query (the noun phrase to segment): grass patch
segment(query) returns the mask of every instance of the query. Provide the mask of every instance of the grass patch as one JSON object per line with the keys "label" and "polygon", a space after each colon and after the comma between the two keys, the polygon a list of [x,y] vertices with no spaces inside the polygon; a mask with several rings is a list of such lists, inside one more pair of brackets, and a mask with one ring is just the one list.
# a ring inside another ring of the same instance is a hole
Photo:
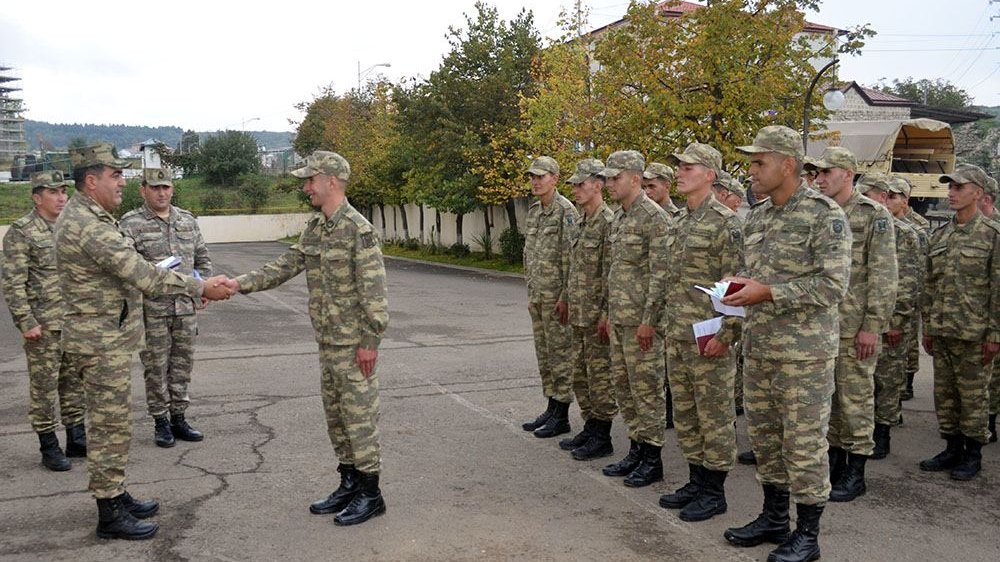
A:
{"label": "grass patch", "polygon": [[390,256],[403,257],[423,261],[448,264],[507,272],[523,273],[523,263],[512,264],[501,258],[494,257],[487,259],[483,252],[472,252],[464,258],[433,251],[425,247],[416,249],[408,249],[398,245],[388,243],[383,246],[383,254]]}
{"label": "grass patch", "polygon": [[0,184],[0,224],[9,224],[32,210],[33,204],[31,198],[31,192],[30,183],[24,182],[8,183]]}

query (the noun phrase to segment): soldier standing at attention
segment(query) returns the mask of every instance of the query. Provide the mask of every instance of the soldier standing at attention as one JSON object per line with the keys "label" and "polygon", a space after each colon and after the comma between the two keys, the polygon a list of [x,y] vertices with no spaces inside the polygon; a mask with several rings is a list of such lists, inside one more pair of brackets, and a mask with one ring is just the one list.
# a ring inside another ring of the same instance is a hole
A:
{"label": "soldier standing at attention", "polygon": [[611,376],[606,313],[608,253],[608,235],[613,214],[603,200],[604,179],[596,174],[604,169],[603,163],[596,159],[585,159],[577,163],[575,172],[567,181],[573,188],[574,199],[582,212],[577,238],[572,241],[571,260],[567,286],[567,297],[569,320],[573,330],[572,350],[573,360],[572,384],[585,424],[583,431],[572,438],[559,442],[561,449],[570,450],[575,460],[588,460],[607,456],[613,453],[610,432],[617,409]]}
{"label": "soldier standing at attention", "polygon": [[[3,240],[4,266],[2,276],[3,293],[15,325],[23,336],[29,376],[29,420],[39,439],[43,466],[54,471],[68,471],[72,466],[66,457],[86,457],[86,441],[84,423],[84,392],[79,374],[71,370],[60,344],[64,300],[59,289],[52,227],[67,203],[67,182],[60,170],[35,172],[31,177],[33,210],[12,223]],[[56,413],[57,403],[66,432],[66,451],[64,455],[55,432],[57,426]]]}
{"label": "soldier standing at attention", "polygon": [[640,189],[645,160],[638,151],[628,150],[612,153],[600,175],[606,178],[610,194],[622,206],[615,213],[609,237],[611,260],[608,276],[608,318],[611,336],[611,365],[618,407],[628,428],[631,448],[623,459],[604,468],[603,473],[608,476],[625,476],[624,485],[631,487],[643,487],[663,479],[661,452],[664,440],[664,351],[662,335],[657,332],[665,300],[666,248],[668,225],[667,213]]}
{"label": "soldier standing at attention", "polygon": [[746,193],[740,182],[727,173],[723,171],[713,184],[713,191],[717,200],[735,213],[736,213],[746,199]]}
{"label": "soldier standing at attention", "polygon": [[293,176],[305,179],[303,189],[318,210],[309,221],[298,242],[277,259],[252,272],[237,277],[229,282],[230,288],[243,294],[275,288],[305,270],[309,294],[309,313],[316,333],[321,365],[321,389],[329,436],[340,462],[341,484],[327,498],[310,504],[310,511],[315,514],[336,514],[334,521],[340,525],[356,525],[386,512],[386,507],[378,485],[381,462],[377,423],[379,416],[379,381],[376,371],[378,347],[389,320],[384,267],[380,243],[373,227],[346,199],[345,190],[350,174],[349,162],[335,152],[315,151],[307,158],[305,167],[292,171]]}
{"label": "soldier standing at attention", "polygon": [[152,517],[160,506],[156,501],[139,502],[127,492],[124,484],[132,424],[130,367],[133,353],[141,349],[143,340],[142,295],[184,294],[192,298],[225,299],[231,294],[221,276],[201,280],[150,265],[129,243],[111,214],[121,203],[125,182],[121,171],[131,163],[116,158],[109,143],[69,150],[77,192],[67,204],[54,226],[59,282],[64,302],[62,346],[73,371],[82,376],[88,415],[88,436],[87,451],[89,486],[97,501],[99,518],[97,537],[135,540],[152,538],[158,528],[158,524],[136,520]]}
{"label": "soldier standing at attention", "polygon": [[712,184],[721,172],[722,156],[713,146],[692,142],[684,152],[670,156],[677,169],[677,188],[686,198],[686,205],[672,223],[667,244],[668,262],[666,285],[666,306],[662,322],[670,384],[675,405],[675,420],[678,442],[689,467],[689,480],[683,487],[660,498],[660,506],[681,510],[679,516],[683,521],[703,521],[727,511],[724,485],[728,472],[735,466],[736,448],[734,385],[736,362],[732,345],[740,339],[741,323],[739,317],[729,316],[722,321],[722,327],[707,343],[702,353],[691,325],[716,316],[712,303],[695,285],[707,286],[739,272],[743,268],[741,227],[734,213],[713,197]]}
{"label": "soldier standing at attention", "polygon": [[[735,546],[750,547],[766,542],[781,543],[768,557],[769,562],[807,561],[819,558],[819,522],[830,491],[826,432],[828,427],[839,337],[838,306],[846,292],[850,274],[851,232],[845,214],[835,202],[807,187],[801,177],[804,154],[801,135],[786,126],[766,126],[759,131],[752,145],[737,148],[751,157],[752,190],[760,197],[770,197],[753,206],[744,228],[745,276],[732,279],[747,286],[722,300],[727,305],[748,307],[744,323],[746,415],[751,443],[758,459],[757,476],[764,490],[764,511],[750,524],[725,531],[724,537]],[[789,533],[789,497],[795,502],[798,518],[795,533]]]}
{"label": "soldier standing at attention", "polygon": [[[919,354],[921,323],[919,307],[911,320],[911,326],[905,341],[906,349],[906,388],[902,395],[902,400],[906,401],[913,398],[913,383],[915,375],[919,370]],[[909,201],[909,195],[906,196],[907,201],[906,212],[902,219],[914,226],[920,236],[923,257],[925,262],[931,234],[930,222],[908,205]],[[912,186],[905,178],[897,177],[893,181],[905,181],[912,192]],[[923,276],[920,283],[922,288],[923,282]]]}
{"label": "soldier standing at attention", "polygon": [[540,438],[547,438],[570,432],[568,412],[572,397],[572,329],[569,325],[566,290],[570,266],[571,243],[576,237],[579,215],[572,203],[556,191],[559,175],[559,165],[552,157],[543,156],[533,160],[526,173],[530,179],[533,195],[538,199],[530,207],[527,215],[524,254],[524,274],[526,279],[536,354],[544,395],[548,400],[547,409],[534,420],[523,424],[522,428]]}
{"label": "soldier standing at attention", "polygon": [[848,149],[841,147],[827,147],[820,159],[807,159],[805,167],[818,170],[816,185],[822,194],[836,201],[847,215],[852,234],[851,276],[847,294],[840,304],[840,337],[828,438],[832,489],[829,500],[837,502],[851,501],[866,492],[865,465],[873,451],[875,370],[880,349],[880,337],[887,329],[894,305],[897,280],[894,230],[892,216],[885,207],[862,195],[863,191],[876,188],[884,193],[888,187],[884,179],[866,176],[861,182],[865,187],[862,191],[853,186],[854,173],[857,167],[856,159]]}
{"label": "soldier standing at attention", "polygon": [[[190,401],[188,390],[192,369],[197,324],[194,301],[186,295],[167,295],[143,300],[146,337],[146,348],[139,353],[144,370],[147,408],[155,423],[154,439],[158,447],[173,447],[176,438],[186,441],[201,441],[204,435],[191,427],[184,416]],[[177,270],[189,274],[196,271],[201,279],[211,277],[212,264],[196,219],[192,214],[171,204],[174,191],[170,169],[144,169],[140,191],[144,205],[125,214],[120,221],[121,229],[133,240],[136,250],[152,264],[173,256],[182,258]]]}
{"label": "soldier standing at attention", "polygon": [[1000,225],[983,217],[977,206],[989,182],[986,174],[977,166],[965,164],[956,166],[954,173],[942,176],[939,181],[949,184],[948,199],[950,208],[956,213],[950,221],[934,231],[930,244],[926,281],[920,302],[924,326],[923,345],[928,354],[933,355],[935,404],[940,434],[947,442],[946,450],[920,463],[920,469],[927,471],[951,470],[951,479],[971,480],[981,468],[981,447],[989,441],[988,421],[989,379],[985,368],[1000,351]]}
{"label": "soldier standing at attention", "polygon": [[[989,396],[990,394],[988,428],[990,432],[989,442],[997,442],[996,418],[1000,407],[1000,366],[1000,353],[986,366],[990,376]],[[979,201],[979,208],[984,217],[1000,226],[1000,217],[997,213],[995,203],[1000,195],[997,180],[988,176],[988,185],[983,196]]]}

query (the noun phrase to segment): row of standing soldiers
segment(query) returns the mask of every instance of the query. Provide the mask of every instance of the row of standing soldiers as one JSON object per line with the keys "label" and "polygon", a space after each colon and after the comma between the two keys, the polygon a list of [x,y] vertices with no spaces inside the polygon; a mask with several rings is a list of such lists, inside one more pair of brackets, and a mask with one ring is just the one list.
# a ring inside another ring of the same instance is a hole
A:
{"label": "row of standing soldiers", "polygon": [[[976,166],[961,165],[939,181],[949,184],[949,203],[956,216],[929,235],[927,222],[908,206],[910,184],[903,178],[872,173],[854,182],[858,164],[848,149],[829,146],[820,158],[805,157],[801,135],[785,126],[767,126],[741,152],[749,156],[754,203],[744,224],[735,212],[747,194],[723,169],[721,153],[710,145],[695,143],[668,158],[677,171],[630,150],[611,153],[605,164],[595,158],[579,161],[570,179],[576,206],[556,191],[560,166],[552,157],[537,157],[527,170],[536,201],[528,211],[524,264],[538,365],[548,408],[522,428],[543,439],[571,432],[567,411],[575,395],[585,424],[581,432],[558,443],[580,461],[612,455],[611,430],[613,417],[620,412],[631,442],[627,455],[602,469],[606,476],[623,476],[625,486],[642,487],[664,479],[661,455],[669,401],[680,447],[690,469],[687,483],[659,500],[686,521],[702,521],[727,511],[724,483],[736,460],[735,415],[745,407],[751,445],[764,495],[764,510],[749,525],[727,529],[725,539],[738,547],[778,543],[768,561],[817,560],[819,521],[827,501],[850,501],[865,493],[865,461],[889,454],[890,428],[901,421],[901,398],[912,386],[918,331],[934,361],[935,403],[946,450],[919,465],[926,471],[951,471],[952,479],[969,480],[980,470],[981,447],[989,441],[1000,391],[993,391],[994,408],[987,414],[992,363],[1000,349],[1000,225],[992,211],[997,184]],[[744,308],[744,313],[718,317],[713,334],[698,339],[692,326],[717,316],[711,300],[694,286],[710,286],[721,279],[734,285],[720,304]],[[687,201],[679,210],[669,199],[671,182]],[[791,532],[789,503],[796,505],[797,525]],[[619,207],[613,212],[604,201],[604,188]]]}

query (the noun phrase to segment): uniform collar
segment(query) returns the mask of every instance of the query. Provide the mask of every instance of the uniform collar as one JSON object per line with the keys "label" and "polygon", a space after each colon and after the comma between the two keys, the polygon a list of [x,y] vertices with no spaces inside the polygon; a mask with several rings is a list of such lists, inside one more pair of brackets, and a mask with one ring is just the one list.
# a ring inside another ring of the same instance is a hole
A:
{"label": "uniform collar", "polygon": [[147,219],[159,219],[171,224],[175,222],[178,217],[178,213],[176,209],[173,205],[170,205],[169,210],[169,216],[165,219],[161,218],[156,212],[149,207],[147,203],[144,203],[141,208],[144,215]]}
{"label": "uniform collar", "polygon": [[30,214],[31,220],[36,226],[51,231],[53,227],[54,223],[55,222],[51,223],[44,218],[38,212],[37,208],[33,208]]}
{"label": "uniform collar", "polygon": [[74,199],[78,200],[80,204],[89,210],[100,219],[117,225],[117,220],[112,215],[93,199],[82,192],[78,191],[73,197]]}

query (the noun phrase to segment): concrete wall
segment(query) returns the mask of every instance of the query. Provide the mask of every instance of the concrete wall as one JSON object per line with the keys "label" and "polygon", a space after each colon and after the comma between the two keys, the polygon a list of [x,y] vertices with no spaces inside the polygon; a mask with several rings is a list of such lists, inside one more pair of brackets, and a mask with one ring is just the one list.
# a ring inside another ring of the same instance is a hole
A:
{"label": "concrete wall", "polygon": [[[408,204],[404,206],[407,218],[410,238],[415,238],[424,243],[429,243],[432,238],[440,244],[449,246],[457,242],[456,218],[454,214],[442,212],[440,233],[436,228],[435,209],[429,207],[412,204]],[[499,250],[499,236],[509,225],[506,209],[502,206],[487,207],[486,213],[480,209],[463,216],[463,241],[474,251],[482,251],[476,240],[485,230],[485,218],[489,215],[492,226],[491,230],[493,247]],[[386,206],[385,211],[385,224],[383,225],[380,212],[376,206],[372,213],[372,222],[385,240],[401,240],[405,238],[400,210],[398,206]],[[515,211],[519,228],[523,229],[527,211],[533,199],[529,198],[514,199]],[[420,218],[422,212],[424,219],[424,228],[421,233]]]}
{"label": "concrete wall", "polygon": [[831,119],[838,121],[863,121],[906,120],[910,118],[910,107],[870,106],[855,89],[851,88],[845,94],[845,101],[843,106],[832,114]]}

